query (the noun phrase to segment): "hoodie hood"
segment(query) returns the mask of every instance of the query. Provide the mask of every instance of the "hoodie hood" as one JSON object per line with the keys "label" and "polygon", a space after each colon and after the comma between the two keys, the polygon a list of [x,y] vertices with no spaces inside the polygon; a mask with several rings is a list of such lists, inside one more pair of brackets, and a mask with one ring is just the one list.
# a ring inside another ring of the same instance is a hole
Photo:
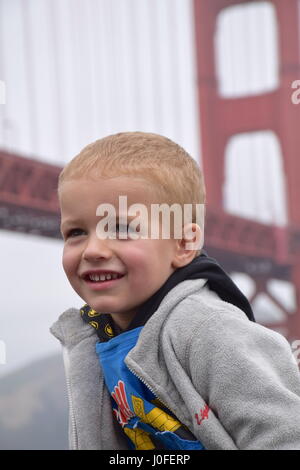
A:
{"label": "hoodie hood", "polygon": [[132,322],[128,329],[135,328],[144,324],[144,320],[148,320],[152,314],[156,311],[165,295],[179,283],[185,280],[194,279],[205,279],[209,288],[216,293],[222,300],[234,305],[243,311],[251,321],[255,321],[251,307],[247,299],[238,288],[226,272],[220,266],[215,259],[208,257],[206,253],[203,253],[196,257],[192,262],[185,266],[176,270],[167,280],[163,286],[149,299],[141,306],[137,315]]}

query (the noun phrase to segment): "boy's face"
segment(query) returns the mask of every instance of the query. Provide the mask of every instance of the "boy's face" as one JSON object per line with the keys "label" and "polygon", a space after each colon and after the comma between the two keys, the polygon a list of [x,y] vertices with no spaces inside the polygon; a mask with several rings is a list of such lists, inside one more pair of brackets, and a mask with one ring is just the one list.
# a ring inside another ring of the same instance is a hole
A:
{"label": "boy's face", "polygon": [[[155,198],[155,192],[145,180],[123,176],[109,179],[99,179],[95,181],[88,179],[73,180],[64,182],[61,188],[60,196],[62,232],[65,241],[63,253],[63,267],[72,287],[83,300],[95,310],[100,313],[110,313],[117,324],[124,330],[136,314],[138,307],[156,292],[176,269],[173,263],[176,250],[176,240],[172,239],[110,239],[97,236],[96,227],[102,217],[96,214],[96,209],[100,204],[108,203],[114,206],[118,217],[119,201],[119,196],[123,195],[127,196],[127,206],[137,203],[146,205],[150,214],[150,203],[159,203]],[[116,272],[124,276],[114,280],[94,283],[82,276],[86,272],[93,270],[106,270]]]}

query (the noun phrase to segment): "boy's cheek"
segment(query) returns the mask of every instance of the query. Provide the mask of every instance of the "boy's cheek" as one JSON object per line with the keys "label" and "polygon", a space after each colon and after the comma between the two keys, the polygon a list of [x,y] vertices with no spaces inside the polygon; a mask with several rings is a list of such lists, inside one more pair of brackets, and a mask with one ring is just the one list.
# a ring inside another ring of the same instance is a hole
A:
{"label": "boy's cheek", "polygon": [[69,249],[65,247],[63,252],[62,259],[62,266],[68,278],[72,273],[72,272],[74,269],[74,261]]}

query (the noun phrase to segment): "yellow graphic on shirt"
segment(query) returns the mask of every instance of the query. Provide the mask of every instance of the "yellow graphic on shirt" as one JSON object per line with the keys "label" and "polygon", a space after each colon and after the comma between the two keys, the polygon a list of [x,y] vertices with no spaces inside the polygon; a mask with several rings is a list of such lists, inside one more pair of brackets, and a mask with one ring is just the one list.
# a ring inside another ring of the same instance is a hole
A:
{"label": "yellow graphic on shirt", "polygon": [[134,445],[136,450],[151,450],[155,449],[155,446],[150,438],[148,433],[143,430],[136,428],[137,429],[132,429],[125,427],[124,426],[124,431],[126,435],[130,438]]}
{"label": "yellow graphic on shirt", "polygon": [[93,321],[91,321],[88,323],[96,329],[98,329],[99,326],[97,322]]}
{"label": "yellow graphic on shirt", "polygon": [[[149,413],[145,413],[144,403],[143,399],[135,396],[131,396],[132,400],[132,403],[135,415],[139,417],[143,423],[146,423],[150,425],[155,429],[160,432],[167,431],[174,432],[181,427],[181,423],[169,415],[161,409],[156,407],[152,409]],[[152,441],[148,432],[145,431],[138,428],[132,429],[124,427],[124,431],[131,440],[135,446],[136,450],[148,450],[155,449],[155,446]]]}
{"label": "yellow graphic on shirt", "polygon": [[142,421],[150,425],[154,428],[160,431],[167,431],[174,432],[182,425],[179,421],[175,419],[159,408],[153,408],[150,412],[146,414],[144,408],[144,403],[142,399],[136,396],[132,396],[132,402],[135,414],[140,417]]}
{"label": "yellow graphic on shirt", "polygon": [[132,399],[132,403],[134,411],[134,412],[143,422],[147,422],[147,420],[144,407],[144,401],[140,398],[132,395],[131,397]]}
{"label": "yellow graphic on shirt", "polygon": [[[152,400],[151,399],[151,404],[152,403],[158,407],[159,408],[160,408],[164,409],[168,411],[168,410],[164,404],[157,398],[156,398]],[[180,423],[181,427],[184,429],[189,432],[189,427],[182,423]]]}

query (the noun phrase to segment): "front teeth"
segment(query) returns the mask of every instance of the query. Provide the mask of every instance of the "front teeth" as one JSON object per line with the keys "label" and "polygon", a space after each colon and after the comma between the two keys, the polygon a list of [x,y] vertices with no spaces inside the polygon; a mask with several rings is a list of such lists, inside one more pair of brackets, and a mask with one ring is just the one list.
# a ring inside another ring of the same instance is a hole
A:
{"label": "front teeth", "polygon": [[90,280],[97,281],[103,281],[113,279],[115,279],[119,276],[116,274],[103,274],[99,275],[95,274],[90,274],[89,276]]}

